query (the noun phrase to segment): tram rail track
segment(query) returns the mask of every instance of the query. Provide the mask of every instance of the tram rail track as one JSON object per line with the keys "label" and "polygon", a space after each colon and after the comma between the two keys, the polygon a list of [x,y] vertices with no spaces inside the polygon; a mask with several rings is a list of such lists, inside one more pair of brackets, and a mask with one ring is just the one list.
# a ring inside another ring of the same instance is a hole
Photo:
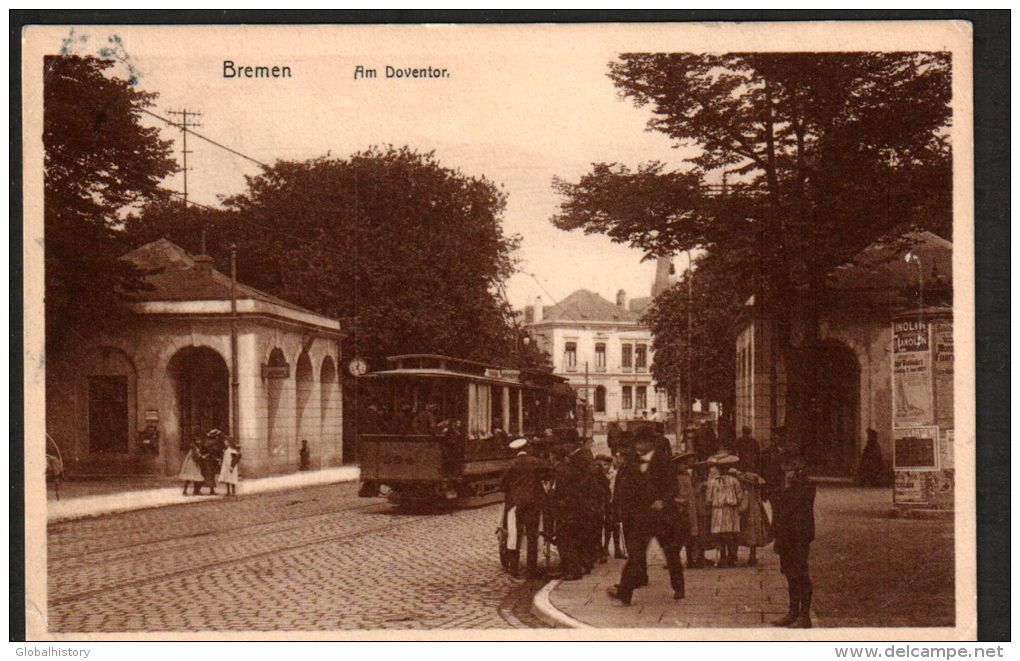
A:
{"label": "tram rail track", "polygon": [[[49,598],[49,603],[51,607],[88,599],[101,594],[157,583],[169,579],[196,574],[220,567],[243,563],[322,544],[337,543],[352,543],[364,537],[376,534],[384,534],[390,531],[446,515],[450,512],[444,510],[420,515],[410,514],[408,519],[339,534],[322,536],[295,544],[276,545],[272,548],[236,557],[207,562],[176,570],[156,573],[132,580],[117,582],[99,587]],[[374,503],[333,511],[333,515],[345,512],[376,507],[386,507],[386,503]],[[58,577],[62,573],[81,567],[83,562],[70,567],[61,568],[51,576],[51,580]],[[234,531],[265,525],[265,522],[247,526],[234,527]],[[142,551],[137,550],[123,559],[143,555]],[[182,539],[194,540],[196,535],[192,535]],[[278,532],[295,529],[299,526],[294,526]],[[311,514],[301,519],[315,518]],[[490,506],[492,502],[478,507]]]}

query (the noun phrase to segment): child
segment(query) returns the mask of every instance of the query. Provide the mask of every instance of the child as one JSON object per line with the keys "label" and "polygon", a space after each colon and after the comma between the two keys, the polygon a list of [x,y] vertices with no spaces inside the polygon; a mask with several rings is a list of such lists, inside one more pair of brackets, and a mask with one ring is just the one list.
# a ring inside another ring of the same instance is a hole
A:
{"label": "child", "polygon": [[241,458],[241,453],[237,445],[231,439],[226,438],[226,446],[223,452],[221,467],[218,480],[226,485],[226,495],[231,496],[236,495],[236,487],[239,482],[239,465]]}
{"label": "child", "polygon": [[780,572],[788,579],[789,611],[786,616],[774,622],[775,626],[784,626],[792,628],[808,628],[812,626],[810,614],[812,595],[812,583],[810,579],[808,561],[810,545],[815,536],[814,505],[816,489],[807,476],[805,462],[800,457],[793,457],[785,460],[781,466],[784,476],[782,487],[773,494],[772,501],[774,517],[775,551],[780,557]]}
{"label": "child", "polygon": [[765,481],[762,477],[754,473],[734,469],[730,469],[730,473],[740,481],[744,491],[744,500],[742,504],[740,515],[740,544],[749,548],[749,558],[746,566],[755,566],[757,562],[757,547],[765,546],[772,541],[769,530],[769,521],[762,502],[762,497]]}
{"label": "child", "polygon": [[183,495],[188,495],[188,491],[189,485],[193,485],[193,493],[197,496],[204,481],[204,477],[200,469],[197,459],[199,452],[198,439],[192,441],[185,456],[179,473],[178,478],[184,481]]}
{"label": "child", "polygon": [[738,479],[728,473],[729,468],[739,460],[736,456],[721,452],[709,458],[710,468],[706,491],[706,501],[711,510],[711,526],[710,531],[717,540],[719,551],[717,567],[735,567],[740,527],[740,508],[743,496],[743,489]]}
{"label": "child", "polygon": [[595,457],[605,479],[600,480],[601,494],[602,529],[601,534],[600,562],[608,561],[610,542],[614,548],[614,557],[619,558],[623,557],[618,519],[614,512],[613,493],[617,471],[615,467],[613,458],[608,455],[601,454]]}
{"label": "child", "polygon": [[695,485],[693,467],[696,460],[696,453],[690,452],[673,457],[677,472],[678,490],[675,500],[678,508],[680,534],[681,540],[686,548],[687,562],[688,567],[700,567],[703,563],[703,552],[699,540],[701,534],[698,502],[699,498],[698,490]]}

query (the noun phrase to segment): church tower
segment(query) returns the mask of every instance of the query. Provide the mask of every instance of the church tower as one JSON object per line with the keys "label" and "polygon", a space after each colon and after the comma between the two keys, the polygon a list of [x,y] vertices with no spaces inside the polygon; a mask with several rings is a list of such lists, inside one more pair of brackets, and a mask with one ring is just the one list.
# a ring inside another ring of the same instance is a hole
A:
{"label": "church tower", "polygon": [[658,257],[656,268],[656,273],[651,292],[653,298],[673,285],[677,281],[674,264],[671,257]]}

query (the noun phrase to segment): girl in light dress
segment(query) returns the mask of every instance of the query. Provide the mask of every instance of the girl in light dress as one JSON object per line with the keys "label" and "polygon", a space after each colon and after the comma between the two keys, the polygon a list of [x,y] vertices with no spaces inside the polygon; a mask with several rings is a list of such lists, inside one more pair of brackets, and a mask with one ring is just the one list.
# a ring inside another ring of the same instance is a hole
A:
{"label": "girl in light dress", "polygon": [[236,488],[239,481],[239,465],[241,458],[241,453],[235,442],[227,438],[222,460],[218,481],[226,484],[226,495],[231,496],[236,494]]}
{"label": "girl in light dress", "polygon": [[188,489],[190,485],[194,485],[193,489],[193,493],[197,495],[205,479],[198,464],[197,456],[199,452],[198,444],[198,440],[193,440],[182,462],[178,478],[184,482],[183,495],[188,495]]}
{"label": "girl in light dress", "polygon": [[740,523],[740,511],[744,496],[744,490],[739,480],[729,473],[729,469],[739,461],[737,457],[728,453],[721,452],[709,458],[709,476],[706,486],[706,501],[711,510],[710,531],[715,538],[719,552],[717,567],[734,567],[736,562],[739,535],[741,530]]}

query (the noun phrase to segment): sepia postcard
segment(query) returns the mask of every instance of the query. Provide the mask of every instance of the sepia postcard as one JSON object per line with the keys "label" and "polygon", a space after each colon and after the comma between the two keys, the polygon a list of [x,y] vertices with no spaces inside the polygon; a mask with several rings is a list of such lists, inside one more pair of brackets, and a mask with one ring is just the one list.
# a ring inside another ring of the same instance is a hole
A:
{"label": "sepia postcard", "polygon": [[976,621],[972,54],[970,24],[960,21],[343,25],[34,25],[22,29],[27,627],[29,640],[975,640]]}

